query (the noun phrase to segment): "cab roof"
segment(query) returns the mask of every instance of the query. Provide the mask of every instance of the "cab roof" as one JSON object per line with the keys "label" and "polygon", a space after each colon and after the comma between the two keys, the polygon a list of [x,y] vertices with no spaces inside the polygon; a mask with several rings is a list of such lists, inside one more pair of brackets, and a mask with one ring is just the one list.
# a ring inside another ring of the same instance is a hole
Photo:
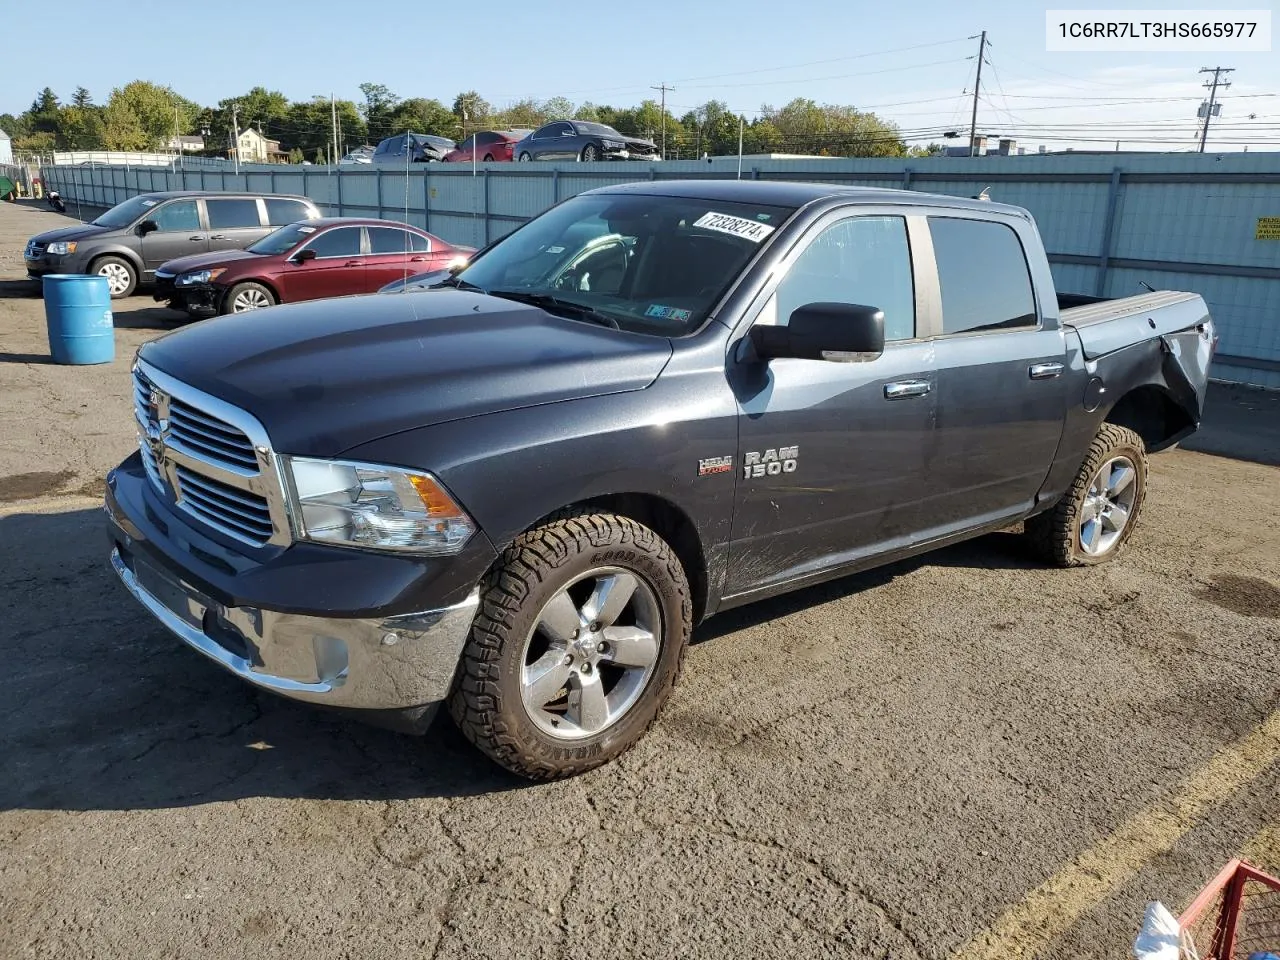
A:
{"label": "cab roof", "polygon": [[1028,216],[1022,208],[988,201],[905,190],[792,181],[708,179],[643,181],[607,186],[585,192],[591,194],[621,194],[683,197],[712,201],[752,203],[800,208],[821,201],[839,201],[862,204],[910,204],[947,207]]}

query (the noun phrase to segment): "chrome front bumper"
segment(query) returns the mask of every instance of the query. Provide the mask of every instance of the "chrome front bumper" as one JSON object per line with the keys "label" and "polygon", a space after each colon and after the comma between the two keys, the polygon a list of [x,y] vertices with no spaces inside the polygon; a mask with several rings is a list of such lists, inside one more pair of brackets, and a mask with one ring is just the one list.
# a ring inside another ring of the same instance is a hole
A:
{"label": "chrome front bumper", "polygon": [[342,708],[390,712],[433,707],[446,698],[478,604],[478,591],[474,591],[462,602],[447,608],[381,619],[326,618],[284,613],[250,607],[227,608],[132,551],[128,561],[113,548],[110,562],[126,588],[166,627],[181,640],[246,681],[289,698]]}

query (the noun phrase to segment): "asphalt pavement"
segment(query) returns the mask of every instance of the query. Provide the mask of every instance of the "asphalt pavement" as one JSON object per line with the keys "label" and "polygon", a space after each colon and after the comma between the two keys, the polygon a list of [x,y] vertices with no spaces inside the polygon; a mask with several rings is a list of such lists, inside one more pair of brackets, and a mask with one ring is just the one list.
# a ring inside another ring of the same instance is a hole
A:
{"label": "asphalt pavement", "polygon": [[101,525],[101,476],[133,448],[127,365],[137,344],[177,327],[180,317],[140,296],[116,305],[118,355],[114,364],[75,368],[48,363],[40,301],[21,280],[21,243],[63,219],[34,207],[0,204],[0,641],[5,677],[0,712],[0,958],[38,958],[729,957],[1124,957],[1150,898],[1180,910],[1231,856],[1280,870],[1280,545],[1277,394],[1214,388],[1200,436],[1152,460],[1149,500],[1127,555],[1104,568],[1061,571],[1039,567],[1007,533],[728,613],[699,627],[671,704],[647,737],[620,761],[571,781],[531,786],[494,768],[442,718],[425,739],[405,738],[252,690],[176,643],[112,579]]}

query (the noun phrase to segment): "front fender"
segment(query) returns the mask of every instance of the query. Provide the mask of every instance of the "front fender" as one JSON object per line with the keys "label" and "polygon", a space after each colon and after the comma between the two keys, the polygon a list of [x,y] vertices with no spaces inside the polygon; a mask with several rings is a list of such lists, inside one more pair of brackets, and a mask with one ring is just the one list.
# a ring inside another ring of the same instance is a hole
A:
{"label": "front fender", "polygon": [[546,516],[566,506],[595,498],[638,493],[664,500],[691,519],[706,563],[709,599],[714,603],[722,586],[733,508],[737,470],[699,476],[699,460],[737,456],[737,414],[735,401],[722,375],[663,376],[648,389],[550,404],[471,418],[404,432],[344,451],[343,458],[405,466],[434,472],[473,517],[498,550]]}

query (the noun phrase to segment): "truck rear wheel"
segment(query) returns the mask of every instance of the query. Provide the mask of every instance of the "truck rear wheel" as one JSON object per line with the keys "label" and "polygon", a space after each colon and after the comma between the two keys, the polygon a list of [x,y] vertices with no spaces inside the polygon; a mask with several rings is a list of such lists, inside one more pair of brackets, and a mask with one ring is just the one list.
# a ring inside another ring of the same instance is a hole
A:
{"label": "truck rear wheel", "polygon": [[520,536],[504,553],[481,587],[481,601],[450,697],[451,715],[468,739],[499,764],[524,777],[545,780],[578,774],[618,757],[640,739],[666,701],[676,680],[691,629],[692,607],[686,573],[671,547],[651,530],[628,517],[605,513],[577,513],[560,516]]}
{"label": "truck rear wheel", "polygon": [[1071,487],[1055,507],[1028,520],[1025,525],[1025,535],[1034,551],[1047,562],[1063,567],[1101,564],[1122,552],[1132,533],[1145,498],[1148,465],[1144,442],[1132,429],[1104,423],[1095,437]]}

